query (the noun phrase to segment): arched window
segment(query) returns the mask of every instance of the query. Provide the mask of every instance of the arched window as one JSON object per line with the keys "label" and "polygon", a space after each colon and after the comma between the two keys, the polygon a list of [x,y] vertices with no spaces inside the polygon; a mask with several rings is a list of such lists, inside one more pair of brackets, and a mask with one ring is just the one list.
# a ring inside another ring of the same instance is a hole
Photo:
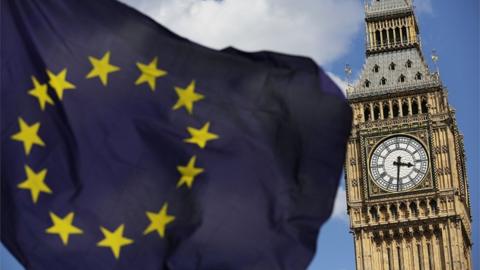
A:
{"label": "arched window", "polygon": [[412,114],[414,115],[419,114],[419,105],[416,98],[413,98],[412,103]]}
{"label": "arched window", "polygon": [[421,109],[422,113],[428,113],[428,104],[427,99],[426,97],[422,97],[421,100]]}
{"label": "arched window", "polygon": [[393,116],[394,117],[398,117],[399,115],[399,106],[397,101],[394,101],[392,106]]}
{"label": "arched window", "polygon": [[408,215],[408,210],[406,204],[402,202],[400,205],[400,210],[401,216],[402,218],[406,218],[410,217]]}
{"label": "arched window", "polygon": [[385,46],[389,43],[388,42],[387,32],[384,28],[382,31],[382,34],[383,44],[381,45]]}
{"label": "arched window", "polygon": [[396,43],[396,44],[400,44],[401,40],[400,30],[397,26],[395,29],[395,35],[396,41],[395,39]]}
{"label": "arched window", "polygon": [[392,62],[389,66],[390,71],[391,70],[395,70],[396,64]]}
{"label": "arched window", "polygon": [[401,74],[398,80],[398,82],[402,82],[401,83],[405,82],[406,78],[403,74]]}
{"label": "arched window", "polygon": [[385,119],[389,117],[390,115],[389,106],[388,102],[384,102],[383,105],[383,114]]}
{"label": "arched window", "polygon": [[376,208],[372,206],[369,211],[371,216],[373,220],[373,221],[378,222],[379,218],[378,213]]}
{"label": "arched window", "polygon": [[416,202],[411,202],[409,206],[412,214],[417,217],[418,217],[418,209],[416,204],[414,203]]}
{"label": "arched window", "polygon": [[366,104],[364,108],[364,117],[365,121],[369,121],[370,119],[371,113],[370,109],[370,105]]}
{"label": "arched window", "polygon": [[422,80],[422,75],[419,71],[415,76],[415,80]]}
{"label": "arched window", "polygon": [[378,65],[374,65],[373,70],[373,72],[378,73],[379,71],[379,66]]}
{"label": "arched window", "polygon": [[411,60],[407,60],[406,65],[407,68],[411,68],[412,66],[412,61]]}
{"label": "arched window", "polygon": [[393,204],[391,204],[390,207],[390,213],[392,214],[392,218],[394,219],[398,219],[398,211],[397,207]]}
{"label": "arched window", "polygon": [[378,120],[380,117],[380,108],[378,104],[375,104],[374,107],[374,120]]}
{"label": "arched window", "polygon": [[438,214],[438,210],[437,201],[433,199],[431,200],[430,201],[430,208],[432,209],[433,213]]}
{"label": "arched window", "polygon": [[369,88],[371,83],[370,82],[369,80],[365,80],[364,85],[364,87]]}
{"label": "arched window", "polygon": [[402,108],[403,116],[407,116],[409,114],[409,110],[408,101],[407,99],[403,99],[402,102]]}
{"label": "arched window", "polygon": [[403,26],[402,29],[402,38],[404,43],[407,43],[408,41],[408,39],[407,30],[405,26]]}
{"label": "arched window", "polygon": [[380,47],[381,45],[381,35],[379,30],[376,30],[375,34],[376,42],[377,47]]}
{"label": "arched window", "polygon": [[392,28],[391,27],[388,31],[389,39],[389,44],[393,45],[394,43],[394,32]]}
{"label": "arched window", "polygon": [[387,78],[382,77],[380,81],[380,85],[386,85],[387,80],[385,79]]}

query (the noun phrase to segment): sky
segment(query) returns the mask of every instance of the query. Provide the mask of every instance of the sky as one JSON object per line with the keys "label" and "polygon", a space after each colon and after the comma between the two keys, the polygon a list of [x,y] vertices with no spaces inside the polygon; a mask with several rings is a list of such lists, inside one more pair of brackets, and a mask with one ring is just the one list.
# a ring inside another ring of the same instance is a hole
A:
{"label": "sky", "polygon": [[[359,0],[304,0],[300,1],[280,0],[124,0],[178,34],[203,45],[216,49],[232,46],[247,51],[268,50],[311,57],[341,86],[345,86],[344,77],[344,65],[349,64],[353,70],[353,79],[359,77],[365,58],[363,2]],[[479,53],[480,13],[478,0],[463,0],[459,1],[441,0],[414,0],[417,18],[419,22],[422,47],[425,57],[429,58],[431,50],[435,49],[440,57],[438,65],[444,86],[448,89],[450,105],[455,108],[460,131],[464,134],[472,205],[474,250],[472,255],[475,269],[480,267],[479,208],[480,204],[479,165],[480,86]],[[331,218],[321,229],[316,255],[308,270],[328,269],[333,270],[349,270],[355,267],[353,241],[346,212],[345,190],[343,180],[337,192],[336,201]],[[22,269],[1,245],[0,250],[0,270],[18,270]],[[433,70],[434,65],[427,59]]]}

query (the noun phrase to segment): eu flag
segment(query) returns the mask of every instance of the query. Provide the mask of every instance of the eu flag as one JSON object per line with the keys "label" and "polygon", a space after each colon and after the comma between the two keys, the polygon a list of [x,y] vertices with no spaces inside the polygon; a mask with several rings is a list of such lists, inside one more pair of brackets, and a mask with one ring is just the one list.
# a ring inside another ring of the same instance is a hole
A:
{"label": "eu flag", "polygon": [[319,228],[330,214],[344,158],[345,147],[351,124],[351,111],[339,90],[318,66],[309,59],[267,52],[245,53],[231,48],[220,51],[211,50],[177,36],[145,16],[118,2],[107,0],[1,0],[1,241],[27,269],[98,269],[253,270],[304,269],[312,257]]}

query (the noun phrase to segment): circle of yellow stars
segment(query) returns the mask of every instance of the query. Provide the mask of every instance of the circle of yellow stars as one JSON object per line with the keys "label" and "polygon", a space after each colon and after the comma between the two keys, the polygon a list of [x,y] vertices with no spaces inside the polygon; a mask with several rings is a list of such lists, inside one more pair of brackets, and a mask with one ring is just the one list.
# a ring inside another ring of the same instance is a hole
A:
{"label": "circle of yellow stars", "polygon": [[[54,106],[54,101],[47,91],[51,88],[61,103],[67,90],[75,90],[76,86],[66,78],[69,71],[65,68],[56,73],[48,69],[46,71],[49,81],[43,84],[33,75],[31,79],[33,86],[27,93],[37,99],[41,111],[45,111],[47,105]],[[50,195],[54,193],[47,183],[47,168],[36,169],[26,165],[24,166],[26,178],[16,186],[20,189],[29,191],[33,204],[37,204],[41,194]],[[18,117],[19,130],[11,136],[12,140],[23,143],[24,154],[28,157],[35,148],[46,147],[46,144],[40,135],[41,122],[27,122],[23,117]],[[58,235],[63,245],[67,246],[71,236],[84,234],[83,230],[74,224],[75,212],[70,212],[62,217],[52,212],[48,212],[52,225],[44,230],[46,234]],[[98,247],[110,249],[115,259],[119,259],[123,247],[133,244],[134,240],[124,236],[125,224],[121,224],[116,228],[108,229],[100,225],[99,229],[104,238],[97,243]],[[111,52],[107,51],[102,57],[98,58],[89,55],[88,59],[92,67],[90,71],[84,78],[93,79],[98,78],[104,87],[108,87],[109,77],[113,73],[121,71],[121,68],[111,63]],[[156,233],[161,238],[165,237],[168,225],[175,221],[175,216],[168,212],[168,202],[164,202],[157,212],[146,211],[145,214],[150,223],[143,233],[145,236]],[[193,115],[194,105],[206,97],[197,92],[195,80],[193,80],[186,86],[175,86],[174,90],[178,98],[171,110],[175,111],[184,108],[189,115]],[[168,71],[158,68],[158,58],[154,57],[149,63],[143,63],[137,62],[136,65],[140,73],[134,84],[138,86],[146,84],[151,91],[155,91],[157,79],[168,75]],[[191,189],[196,181],[196,177],[205,172],[204,168],[196,167],[197,156],[193,155],[186,164],[177,166],[177,170],[180,176],[176,184],[177,189],[184,187]],[[219,139],[218,135],[210,131],[211,122],[206,122],[200,127],[186,127],[189,137],[184,139],[184,143],[197,145],[201,149],[205,149],[209,141]]]}

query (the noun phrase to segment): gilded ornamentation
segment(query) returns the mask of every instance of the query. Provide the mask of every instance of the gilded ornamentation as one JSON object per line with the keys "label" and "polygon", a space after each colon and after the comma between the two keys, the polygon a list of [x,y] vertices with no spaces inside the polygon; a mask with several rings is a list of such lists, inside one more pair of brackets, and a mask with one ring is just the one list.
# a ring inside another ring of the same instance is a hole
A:
{"label": "gilded ornamentation", "polygon": [[[349,143],[345,169],[346,183],[352,183],[346,187],[348,206],[357,210],[350,212],[351,226],[355,241],[357,270],[386,269],[391,265],[396,269],[462,269],[472,270],[471,257],[471,228],[470,203],[465,164],[465,154],[462,137],[458,129],[454,111],[448,106],[447,91],[437,73],[431,73],[420,49],[418,27],[411,0],[378,0],[368,2],[365,9],[366,17],[367,59],[358,83],[347,90],[347,96],[356,116],[356,121]],[[419,178],[418,184],[405,189],[395,188],[415,178],[420,172],[424,173]],[[379,148],[378,146],[390,138],[413,138],[420,146],[414,148],[408,140],[394,140]],[[418,149],[425,149],[426,156],[417,157]],[[460,248],[462,252],[450,252],[455,248]]]}

